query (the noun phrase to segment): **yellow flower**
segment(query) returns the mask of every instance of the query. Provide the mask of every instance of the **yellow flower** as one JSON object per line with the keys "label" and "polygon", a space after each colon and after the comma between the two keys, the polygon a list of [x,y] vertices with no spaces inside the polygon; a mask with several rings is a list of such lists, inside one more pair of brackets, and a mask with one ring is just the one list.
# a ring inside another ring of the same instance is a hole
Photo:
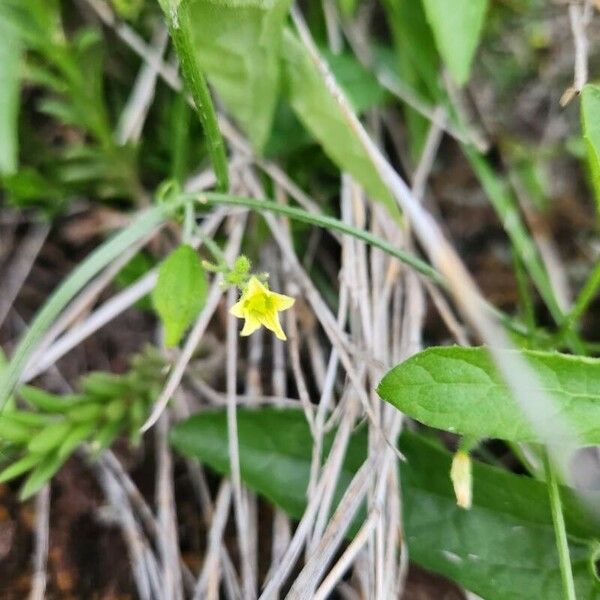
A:
{"label": "yellow flower", "polygon": [[288,309],[294,304],[295,300],[288,296],[270,291],[257,277],[252,276],[245,288],[239,301],[230,309],[230,313],[236,317],[246,319],[241,334],[243,336],[247,336],[254,332],[262,325],[273,332],[279,340],[287,340],[279,321],[278,312]]}

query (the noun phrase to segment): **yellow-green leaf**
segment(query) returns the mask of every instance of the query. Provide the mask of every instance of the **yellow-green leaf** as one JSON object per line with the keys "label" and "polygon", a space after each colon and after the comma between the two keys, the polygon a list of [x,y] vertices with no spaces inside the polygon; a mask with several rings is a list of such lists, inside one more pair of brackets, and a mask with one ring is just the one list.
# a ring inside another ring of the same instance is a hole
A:
{"label": "yellow-green leaf", "polygon": [[382,201],[393,215],[398,215],[398,209],[386,186],[382,182],[363,146],[343,115],[336,100],[330,93],[320,73],[301,43],[291,31],[285,30],[282,52],[290,102],[297,115],[304,125],[319,142],[328,156],[343,170],[348,172],[377,200]]}
{"label": "yellow-green leaf", "polygon": [[283,26],[290,0],[228,0],[194,0],[188,3],[194,43],[201,68],[225,105],[246,132],[257,149],[261,151],[270,133],[280,86],[280,48]]}
{"label": "yellow-green leaf", "polygon": [[44,454],[49,452],[58,446],[69,433],[72,427],[72,423],[65,419],[47,425],[44,429],[33,437],[30,441],[27,447],[28,451],[33,454]]}
{"label": "yellow-green leaf", "polygon": [[39,491],[52,477],[60,468],[66,460],[66,457],[62,457],[56,452],[45,457],[31,472],[28,476],[19,493],[19,499],[22,501],[26,500]]}
{"label": "yellow-green leaf", "polygon": [[168,347],[178,344],[184,334],[205,304],[207,291],[207,282],[205,273],[198,255],[189,245],[182,245],[170,254],[160,265],[157,283],[152,295],[153,305],[161,319],[165,329],[165,342]]}
{"label": "yellow-green leaf", "polygon": [[443,59],[456,83],[462,85],[468,81],[474,56],[479,42],[488,6],[488,0],[423,0],[426,15],[433,31],[436,44]]}

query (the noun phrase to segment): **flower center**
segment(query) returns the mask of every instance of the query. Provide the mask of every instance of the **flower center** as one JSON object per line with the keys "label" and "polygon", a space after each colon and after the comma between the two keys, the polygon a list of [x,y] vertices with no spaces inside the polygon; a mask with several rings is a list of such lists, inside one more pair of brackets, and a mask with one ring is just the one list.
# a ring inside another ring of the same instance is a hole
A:
{"label": "flower center", "polygon": [[261,314],[265,314],[271,310],[271,303],[269,298],[262,294],[258,294],[248,299],[246,306],[250,311],[255,312]]}

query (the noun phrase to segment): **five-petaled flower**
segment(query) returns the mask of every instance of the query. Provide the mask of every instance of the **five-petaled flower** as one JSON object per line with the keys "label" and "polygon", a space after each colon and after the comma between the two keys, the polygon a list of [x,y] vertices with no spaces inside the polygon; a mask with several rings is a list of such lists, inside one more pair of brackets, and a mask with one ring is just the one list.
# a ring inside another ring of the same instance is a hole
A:
{"label": "five-petaled flower", "polygon": [[295,300],[288,296],[270,291],[256,276],[252,276],[244,288],[240,299],[230,310],[231,314],[239,318],[246,319],[241,334],[243,336],[247,336],[254,332],[262,325],[274,333],[278,339],[283,340],[287,339],[279,321],[278,312],[288,309],[294,304]]}

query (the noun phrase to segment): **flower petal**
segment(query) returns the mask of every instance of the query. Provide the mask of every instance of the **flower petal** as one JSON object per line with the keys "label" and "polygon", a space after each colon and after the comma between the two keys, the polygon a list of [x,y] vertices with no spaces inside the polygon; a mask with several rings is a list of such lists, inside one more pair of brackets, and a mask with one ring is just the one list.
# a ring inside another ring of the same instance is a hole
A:
{"label": "flower petal", "polygon": [[252,276],[248,282],[246,289],[244,293],[248,296],[252,296],[256,294],[268,294],[269,292],[268,288],[255,276]]}
{"label": "flower petal", "polygon": [[245,316],[245,321],[244,326],[240,334],[242,336],[248,336],[260,328],[261,323],[254,315],[249,314]]}
{"label": "flower petal", "polygon": [[238,318],[244,318],[246,311],[244,308],[245,300],[243,295],[242,298],[235,304],[231,307],[229,313]]}
{"label": "flower petal", "polygon": [[285,295],[273,292],[270,292],[270,296],[273,302],[275,310],[280,311],[286,310],[293,306],[295,302],[295,298]]}
{"label": "flower petal", "polygon": [[277,312],[273,311],[266,314],[259,316],[260,323],[275,334],[277,338],[283,341],[288,340],[281,326]]}

